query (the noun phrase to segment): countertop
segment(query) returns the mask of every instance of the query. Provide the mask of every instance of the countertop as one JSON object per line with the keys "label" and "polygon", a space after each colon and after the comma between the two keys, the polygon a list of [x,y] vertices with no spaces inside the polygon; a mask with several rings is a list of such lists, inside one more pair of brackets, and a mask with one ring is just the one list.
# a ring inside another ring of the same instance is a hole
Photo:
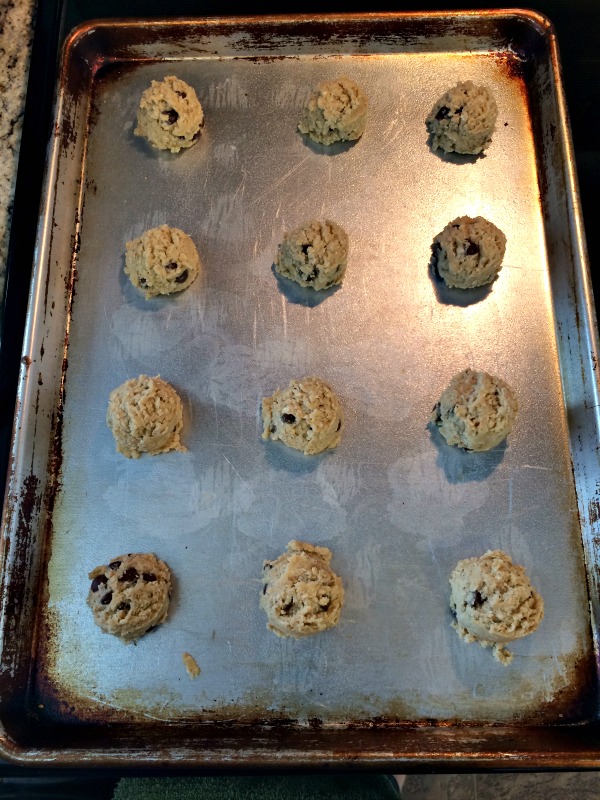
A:
{"label": "countertop", "polygon": [[33,34],[34,0],[0,0],[0,298],[3,291],[13,201],[19,151],[31,45]]}

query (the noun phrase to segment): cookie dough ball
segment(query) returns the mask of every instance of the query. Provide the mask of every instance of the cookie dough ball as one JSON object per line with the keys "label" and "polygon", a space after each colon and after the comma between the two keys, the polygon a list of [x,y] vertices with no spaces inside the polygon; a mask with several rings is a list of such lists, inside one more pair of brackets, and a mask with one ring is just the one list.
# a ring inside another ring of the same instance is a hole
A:
{"label": "cookie dough ball", "polygon": [[151,629],[165,621],[167,616],[171,589],[171,574],[166,564],[151,553],[139,553],[120,556],[106,565],[97,567],[88,574],[91,581],[87,602],[93,613],[95,623],[104,631],[117,636],[127,642],[135,641]]}
{"label": "cookie dough ball", "polygon": [[319,84],[307,102],[298,126],[301,133],[306,134],[317,143],[327,145],[340,141],[350,141],[358,139],[364,132],[366,124],[367,104],[367,97],[358,85],[349,77],[341,77],[336,80],[325,81]]}
{"label": "cookie dough ball", "polygon": [[327,289],[341,282],[346,269],[348,252],[348,237],[344,230],[334,222],[327,220],[325,222],[315,221],[286,234],[279,248],[275,264],[276,271],[281,275],[298,283],[304,287],[310,287],[316,290]]}
{"label": "cookie dough ball", "polygon": [[174,76],[168,76],[162,81],[152,81],[150,87],[143,92],[138,111],[137,124],[134,133],[147,139],[154,148],[178,153],[181,149],[191,147],[200,137],[204,121],[204,116],[202,108],[194,89],[183,81]]}
{"label": "cookie dough ball", "polygon": [[343,411],[339,400],[329,385],[316,377],[307,377],[300,380],[292,380],[284,391],[277,389],[273,395],[262,399],[263,439],[279,440],[288,446],[301,451],[307,455],[317,454],[327,449],[336,447],[340,440],[343,421]]}
{"label": "cookie dough ball", "polygon": [[489,145],[496,121],[498,112],[495,100],[486,87],[474,85],[471,81],[460,82],[448,91],[437,101],[425,122],[432,139],[432,147],[441,149],[448,153],[455,152],[461,154],[479,154]]}
{"label": "cookie dough ball", "polygon": [[328,548],[294,540],[288,543],[286,552],[273,561],[265,561],[263,568],[264,583],[259,605],[266,613],[268,618],[267,627],[279,636],[299,638],[323,631],[334,626],[338,623],[344,599],[344,592],[341,578],[332,571],[330,564],[332,553]]}
{"label": "cookie dough ball", "polygon": [[511,388],[501,379],[485,372],[467,369],[453,377],[433,410],[431,420],[438,427],[448,444],[457,446],[469,451],[486,451],[498,445],[511,431],[518,409],[518,402]]}
{"label": "cookie dough ball", "polygon": [[189,287],[199,274],[201,265],[198,253],[192,239],[180,229],[162,225],[144,232],[139,238],[126,243],[125,272],[135,287],[141,290],[147,298],[179,292]]}
{"label": "cookie dough ball", "polygon": [[506,237],[496,226],[482,217],[471,218],[466,215],[452,221],[434,239],[433,252],[435,265],[440,276],[450,288],[470,289],[492,283],[499,274],[506,248]]}
{"label": "cookie dough ball", "polygon": [[139,458],[142,453],[157,454],[173,450],[184,451],[185,447],[180,443],[180,432],[183,426],[181,400],[172,386],[158,376],[152,378],[141,374],[138,378],[130,379],[112,391],[110,395],[107,413],[107,423],[115,438],[117,451],[129,458]]}
{"label": "cookie dough ball", "polygon": [[536,630],[544,615],[544,603],[539,593],[533,589],[524,568],[513,563],[510,557],[501,550],[487,551],[483,556],[460,560],[450,576],[451,593],[450,598],[450,608],[456,619],[453,626],[466,642],[478,642],[485,647],[493,647],[494,655],[501,663],[508,664],[512,661],[513,655],[504,645],[529,634]]}

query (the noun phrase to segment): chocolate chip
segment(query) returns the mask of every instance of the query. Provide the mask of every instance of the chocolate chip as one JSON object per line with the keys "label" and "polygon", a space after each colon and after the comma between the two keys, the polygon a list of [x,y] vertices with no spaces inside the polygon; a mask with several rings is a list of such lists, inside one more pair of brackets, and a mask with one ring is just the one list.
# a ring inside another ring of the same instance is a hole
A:
{"label": "chocolate chip", "polygon": [[467,597],[467,604],[471,607],[475,609],[481,607],[485,601],[485,598],[483,598],[479,591],[475,590],[475,591],[470,593]]}
{"label": "chocolate chip", "polygon": [[309,244],[304,244],[301,246],[301,250],[303,254],[308,255],[308,251],[310,246]]}
{"label": "chocolate chip", "polygon": [[465,251],[466,255],[474,255],[479,254],[480,250],[479,246],[471,240],[467,240],[467,246]]}
{"label": "chocolate chip", "polygon": [[184,99],[188,96],[187,95],[186,93],[181,91],[175,90],[175,93],[180,97],[183,99]]}
{"label": "chocolate chip", "polygon": [[202,125],[201,127],[192,137],[192,141],[196,141],[200,138],[202,131]]}
{"label": "chocolate chip", "polygon": [[146,284],[147,282],[145,278],[139,278],[139,284],[142,286],[146,286]]}
{"label": "chocolate chip", "polygon": [[100,585],[106,585],[108,580],[106,575],[102,574],[94,578],[91,584],[91,591],[96,592]]}
{"label": "chocolate chip", "polygon": [[265,595],[267,590],[267,584],[265,584],[262,591],[263,595]]}
{"label": "chocolate chip", "polygon": [[146,582],[155,582],[157,579],[155,574],[151,573],[146,573],[146,572],[142,574],[143,580]]}
{"label": "chocolate chip", "polygon": [[432,413],[435,414],[434,424],[439,425],[441,422],[441,412],[440,405],[439,403],[434,406]]}
{"label": "chocolate chip", "polygon": [[179,265],[175,262],[174,263],[173,261],[166,264],[165,267],[166,270],[173,270],[177,269]]}
{"label": "chocolate chip", "polygon": [[110,563],[109,564],[109,568],[113,570],[117,570],[121,565],[122,562],[120,561],[114,561]]}
{"label": "chocolate chip", "polygon": [[140,575],[134,567],[130,567],[118,578],[119,582],[131,582],[136,583]]}
{"label": "chocolate chip", "polygon": [[291,609],[293,605],[293,600],[290,600],[290,601],[281,607],[281,613],[283,614],[287,614]]}
{"label": "chocolate chip", "polygon": [[179,116],[178,112],[173,109],[169,109],[162,112],[163,115],[167,115],[167,124],[172,125],[178,120]]}
{"label": "chocolate chip", "polygon": [[323,611],[327,611],[329,608],[331,603],[331,599],[329,598],[327,598],[327,600],[325,604],[323,605],[320,601],[320,610]]}
{"label": "chocolate chip", "polygon": [[271,433],[275,433],[276,431],[276,427],[275,425],[271,425],[270,427],[270,431]]}
{"label": "chocolate chip", "polygon": [[341,429],[342,423],[341,419],[340,419],[337,426],[336,431],[337,432]]}
{"label": "chocolate chip", "polygon": [[456,110],[454,113],[456,115],[460,115],[462,112],[464,107],[461,107],[457,109]]}
{"label": "chocolate chip", "polygon": [[296,417],[292,414],[289,413],[285,413],[281,415],[281,417],[282,421],[287,424],[292,424],[296,422]]}
{"label": "chocolate chip", "polygon": [[188,270],[184,270],[181,274],[176,277],[175,278],[175,282],[178,284],[184,283],[187,279],[189,274]]}
{"label": "chocolate chip", "polygon": [[129,611],[131,607],[130,603],[123,601],[116,606],[116,610],[119,611]]}
{"label": "chocolate chip", "polygon": [[449,117],[450,113],[450,109],[446,106],[442,106],[438,111],[435,116],[436,119],[439,120],[445,119]]}
{"label": "chocolate chip", "polygon": [[315,266],[311,272],[310,274],[306,275],[305,279],[307,282],[311,282],[315,280],[319,275],[320,273],[319,269]]}
{"label": "chocolate chip", "polygon": [[101,598],[100,603],[103,605],[109,605],[112,599],[112,592],[108,592]]}

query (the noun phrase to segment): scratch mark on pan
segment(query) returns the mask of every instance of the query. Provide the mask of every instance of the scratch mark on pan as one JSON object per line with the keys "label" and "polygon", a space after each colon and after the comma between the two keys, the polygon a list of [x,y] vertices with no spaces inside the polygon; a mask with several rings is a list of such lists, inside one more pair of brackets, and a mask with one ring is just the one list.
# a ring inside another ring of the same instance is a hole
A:
{"label": "scratch mark on pan", "polygon": [[281,296],[282,311],[283,329],[283,333],[284,339],[287,339],[287,311],[286,307],[285,298]]}
{"label": "scratch mark on pan", "polygon": [[222,453],[222,456],[224,459],[229,465],[234,472],[239,478],[246,488],[250,489],[250,488],[239,472],[234,466],[230,460]]}
{"label": "scratch mark on pan", "polygon": [[216,434],[216,440],[219,441],[219,418],[218,409],[215,396],[214,398],[213,396],[213,403],[215,420]]}
{"label": "scratch mark on pan", "polygon": [[507,521],[510,525],[512,523],[513,503],[513,476],[511,475],[508,481],[508,500]]}
{"label": "scratch mark on pan", "polygon": [[254,311],[253,322],[253,350],[256,351],[257,347],[257,310],[255,307]]}
{"label": "scratch mark on pan", "polygon": [[[295,165],[289,170],[277,181],[269,187],[269,191],[273,192],[276,190],[297,171],[301,168],[304,163],[308,160],[309,156],[307,156]],[[261,194],[256,197],[252,202],[248,204],[248,208],[249,207],[263,200],[263,195]]]}
{"label": "scratch mark on pan", "polygon": [[528,469],[546,471],[551,472],[554,470],[550,467],[538,466],[534,465],[524,464],[519,467],[522,469]]}
{"label": "scratch mark on pan", "polygon": [[[130,711],[130,709],[115,702],[108,702],[96,697],[91,697],[94,702],[107,707],[111,709],[115,709],[125,711]],[[156,716],[143,709],[136,709],[136,713],[138,713],[142,716],[157,721],[164,722],[164,718]],[[159,711],[163,710],[167,703],[165,702]]]}

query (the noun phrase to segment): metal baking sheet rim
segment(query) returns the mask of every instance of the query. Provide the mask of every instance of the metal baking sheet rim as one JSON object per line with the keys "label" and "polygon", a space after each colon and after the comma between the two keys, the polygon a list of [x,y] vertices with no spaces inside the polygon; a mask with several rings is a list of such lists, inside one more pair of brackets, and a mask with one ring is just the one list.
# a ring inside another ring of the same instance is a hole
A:
{"label": "metal baking sheet rim", "polygon": [[[44,481],[36,476],[45,474],[46,453],[36,452],[34,440],[24,441],[17,434],[27,420],[26,403],[31,397],[31,385],[35,376],[33,366],[37,359],[33,357],[32,339],[34,335],[35,313],[39,308],[40,296],[44,291],[43,280],[31,285],[30,308],[23,352],[23,360],[15,421],[12,469],[9,474],[7,498],[4,511],[3,534],[2,613],[2,640],[11,623],[9,617],[11,609],[5,591],[13,576],[6,566],[17,565],[25,570],[29,582],[24,584],[33,602],[40,564],[43,557],[43,533],[47,517],[46,505],[51,502],[55,487],[44,486]],[[335,763],[348,764],[359,758],[361,766],[372,766],[377,769],[391,756],[391,764],[408,760],[412,763],[431,764],[438,768],[445,762],[451,770],[461,764],[483,769],[492,766],[526,766],[598,766],[598,752],[583,747],[574,754],[568,744],[562,753],[556,747],[553,754],[538,752],[533,756],[525,754],[517,748],[511,754],[505,743],[499,742],[498,753],[492,747],[484,753],[476,746],[477,753],[461,750],[460,741],[463,736],[467,742],[482,744],[491,733],[493,741],[503,737],[502,729],[472,729],[483,737],[475,739],[468,735],[469,725],[456,729],[435,726],[422,738],[431,738],[430,753],[420,747],[405,757],[401,748],[393,755],[370,752],[364,760],[358,755],[347,752],[333,759]],[[565,158],[571,230],[573,237],[572,256],[578,268],[573,275],[574,281],[569,287],[576,299],[581,316],[577,348],[581,347],[583,337],[595,366],[595,357],[598,350],[594,314],[585,249],[585,243],[581,222],[571,146],[554,36],[541,16],[525,12],[536,24],[545,26],[556,77],[562,139]],[[104,764],[128,762],[132,764],[141,757],[156,763],[156,759],[145,752],[134,755],[131,751],[109,754],[105,750],[92,756],[85,751],[25,750],[6,736],[1,740],[5,758],[24,763],[69,763],[78,764],[91,763],[88,758],[100,759]],[[584,385],[580,387],[584,396],[578,426],[598,431],[597,411],[598,383],[584,376]],[[248,751],[241,758],[239,750],[231,749],[231,766],[252,763],[256,765],[275,766],[282,763],[279,754],[269,756],[260,746],[254,754]],[[76,285],[76,260],[78,244],[75,238],[65,282],[66,310],[66,322]],[[333,753],[327,749],[319,756],[308,748],[304,752],[288,750],[289,762],[301,766],[332,759]],[[182,763],[216,765],[224,758],[230,760],[220,748],[214,755],[214,762],[206,750],[199,759],[197,753],[185,755],[180,753]],[[588,497],[583,518],[591,528],[598,528],[600,503],[597,496]],[[442,753],[432,754],[436,748],[431,744],[438,736],[442,741],[451,738],[454,756],[448,762]],[[41,230],[38,241],[38,267],[44,264],[44,255],[50,249],[49,232]],[[29,444],[31,469],[27,475],[23,469],[18,475],[18,467]],[[54,435],[61,424],[61,401],[59,397],[52,421]],[[398,734],[410,730],[417,742],[425,732],[420,728],[401,727],[395,729]],[[54,174],[59,151],[57,146],[47,177],[47,190]],[[582,444],[580,451],[588,471],[587,477],[592,481],[594,476]],[[591,582],[595,587],[597,572],[596,559],[589,568]],[[593,619],[597,619],[597,592],[591,592]],[[435,15],[377,15],[390,19],[431,16]],[[24,538],[28,546],[35,542],[39,549],[37,553],[27,552],[23,546]],[[15,658],[12,665],[16,673],[23,669]],[[78,36],[85,34],[87,25],[82,32],[72,33],[71,42]],[[60,466],[55,460],[53,473],[57,478]],[[253,24],[270,21],[252,17]],[[357,737],[369,736],[366,729],[359,734],[357,725]],[[67,349],[65,341],[61,352],[64,361]],[[47,204],[51,201],[52,192],[47,191]],[[588,559],[594,553],[587,547],[586,552]],[[35,528],[42,541],[35,541]],[[233,25],[246,20],[230,20]],[[476,19],[477,11],[468,14]],[[50,459],[56,459],[58,455],[51,453]],[[445,15],[441,11],[437,16],[443,19]],[[164,763],[173,763],[172,756]],[[42,467],[37,472],[33,465]],[[14,535],[20,531],[20,540]],[[578,492],[579,504],[583,501]],[[574,461],[578,458],[575,448]],[[327,732],[323,732],[324,737],[329,738]]]}

